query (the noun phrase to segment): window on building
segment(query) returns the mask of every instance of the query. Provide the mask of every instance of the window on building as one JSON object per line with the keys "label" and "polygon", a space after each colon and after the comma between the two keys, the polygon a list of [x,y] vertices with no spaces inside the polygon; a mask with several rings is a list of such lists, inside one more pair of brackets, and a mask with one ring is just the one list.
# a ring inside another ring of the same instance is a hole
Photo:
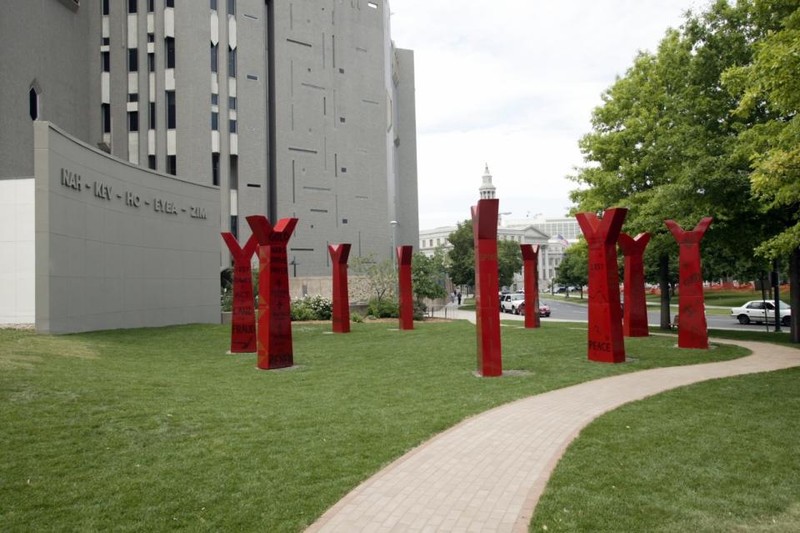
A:
{"label": "window on building", "polygon": [[29,91],[29,110],[30,116],[32,120],[37,120],[39,117],[39,95],[35,88],[31,87]]}
{"label": "window on building", "polygon": [[232,133],[237,133],[237,120],[235,119],[230,119],[229,122],[229,132]]}
{"label": "window on building", "polygon": [[110,104],[105,103],[101,105],[101,111],[102,133],[111,133],[111,113]]}
{"label": "window on building", "polygon": [[148,53],[147,55],[148,67],[148,71],[151,72],[155,72],[155,54],[153,53]]}
{"label": "window on building", "polygon": [[166,101],[167,123],[167,129],[176,129],[176,110],[175,91],[166,91]]}
{"label": "window on building", "polygon": [[153,33],[147,33],[147,42],[150,43],[154,43],[155,41],[155,34]]}
{"label": "window on building", "polygon": [[211,96],[211,104],[214,105],[218,105],[219,97],[219,95],[215,93],[212,93]]}
{"label": "window on building", "polygon": [[101,40],[101,44],[104,45],[110,45],[110,37],[102,37]]}
{"label": "window on building", "polygon": [[166,68],[175,68],[175,40],[171,37],[167,37],[165,40],[166,62]]}
{"label": "window on building", "polygon": [[128,113],[128,127],[130,132],[138,132],[139,128],[138,111],[132,111]]}
{"label": "window on building", "polygon": [[217,0],[210,0],[210,9],[213,10],[217,10]]}
{"label": "window on building", "polygon": [[220,153],[212,153],[212,184],[216,186],[220,184]]}
{"label": "window on building", "polygon": [[138,0],[128,0],[128,13],[137,13],[137,8]]}
{"label": "window on building", "polygon": [[156,129],[156,106],[155,102],[149,102],[149,129]]}
{"label": "window on building", "polygon": [[129,93],[128,96],[128,102],[138,102],[139,98],[139,97],[138,93]]}
{"label": "window on building", "polygon": [[236,1],[234,0],[227,0],[227,13],[230,15],[235,15],[236,11]]}
{"label": "window on building", "polygon": [[229,48],[228,61],[228,77],[236,77],[237,59],[237,54],[236,49]]}
{"label": "window on building", "polygon": [[165,7],[173,7],[174,9],[174,0],[166,0],[165,3]]}
{"label": "window on building", "polygon": [[218,45],[211,42],[210,49],[210,57],[211,73],[218,73]]}
{"label": "window on building", "polygon": [[128,72],[134,72],[138,71],[138,50],[135,48],[128,48]]}
{"label": "window on building", "polygon": [[110,72],[110,52],[105,51],[107,52],[101,52],[101,68],[103,72]]}
{"label": "window on building", "polygon": [[151,169],[155,170],[156,168],[156,156],[154,155],[148,155],[148,167]]}
{"label": "window on building", "polygon": [[230,220],[230,232],[238,241],[238,216],[234,215],[231,215]]}
{"label": "window on building", "polygon": [[228,105],[229,109],[234,110],[238,109],[237,108],[237,101],[236,97],[229,97]]}
{"label": "window on building", "polygon": [[229,189],[238,189],[238,156],[232,154],[229,159]]}
{"label": "window on building", "polygon": [[177,170],[176,166],[177,162],[177,159],[175,155],[168,155],[166,159],[166,173],[173,175],[177,175]]}
{"label": "window on building", "polygon": [[219,130],[218,119],[219,113],[217,112],[212,112],[211,115],[211,127],[212,131],[217,131]]}
{"label": "window on building", "polygon": [[148,0],[148,12],[152,12],[151,13],[155,11],[155,0]]}
{"label": "window on building", "polygon": [[109,8],[110,0],[102,0],[102,15],[109,15]]}

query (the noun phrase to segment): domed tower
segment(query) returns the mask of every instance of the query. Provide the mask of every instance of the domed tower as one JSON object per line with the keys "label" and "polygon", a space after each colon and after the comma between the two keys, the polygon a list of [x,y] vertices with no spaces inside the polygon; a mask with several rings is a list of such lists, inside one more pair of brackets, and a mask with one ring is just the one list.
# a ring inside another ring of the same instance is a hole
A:
{"label": "domed tower", "polygon": [[482,177],[482,183],[479,189],[480,197],[482,199],[492,199],[496,197],[496,189],[492,182],[492,176],[489,171],[488,164],[486,164],[484,173]]}

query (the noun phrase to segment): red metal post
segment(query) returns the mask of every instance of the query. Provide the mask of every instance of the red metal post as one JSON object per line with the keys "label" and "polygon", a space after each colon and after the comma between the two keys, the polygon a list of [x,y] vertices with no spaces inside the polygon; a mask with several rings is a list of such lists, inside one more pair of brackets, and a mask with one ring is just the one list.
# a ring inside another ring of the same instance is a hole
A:
{"label": "red metal post", "polygon": [[525,296],[524,300],[525,306],[525,328],[536,328],[540,327],[539,303],[538,278],[538,263],[539,245],[524,244],[520,244],[523,261],[523,266],[524,288]]}
{"label": "red metal post", "polygon": [[481,199],[476,206],[472,206],[472,216],[475,248],[476,320],[478,371],[484,377],[502,376],[502,358],[498,293],[499,289],[497,251],[497,229],[499,206],[499,199]]}
{"label": "red metal post", "polygon": [[645,232],[638,235],[634,238],[625,233],[620,233],[618,243],[625,259],[624,274],[624,283],[623,335],[627,337],[644,337],[649,336],[648,320],[645,293],[643,255],[650,238],[650,234]]}
{"label": "red metal post", "polygon": [[679,245],[679,308],[678,347],[685,348],[708,349],[708,336],[703,293],[700,248],[700,242],[713,220],[711,217],[704,217],[692,231],[683,230],[679,224],[672,220],[664,220],[667,226]]}
{"label": "red metal post", "polygon": [[332,330],[336,333],[346,333],[350,332],[350,319],[348,285],[348,259],[351,247],[349,243],[330,245],[328,247],[333,266],[332,281]]}
{"label": "red metal post", "polygon": [[588,348],[588,359],[592,361],[618,363],[625,361],[625,352],[622,331],[618,272],[617,267],[616,243],[627,212],[626,208],[613,208],[606,210],[601,221],[594,213],[578,213],[576,217],[589,246],[589,284],[588,295],[589,299]]}
{"label": "red metal post", "polygon": [[231,338],[230,353],[248,353],[256,351],[256,323],[253,290],[251,259],[256,250],[258,243],[254,235],[250,236],[244,247],[241,247],[235,237],[229,231],[221,234],[233,258],[233,283],[232,288],[233,296],[231,322]]}
{"label": "red metal post", "polygon": [[399,284],[399,330],[411,330],[414,328],[413,321],[413,313],[412,276],[412,262],[413,246],[409,245],[397,246],[396,253],[397,253]]}
{"label": "red metal post", "polygon": [[274,229],[264,215],[247,216],[248,222],[259,243],[259,262],[260,266],[259,283],[258,356],[258,369],[275,369],[293,366],[293,353],[288,274],[287,246],[288,241],[298,221],[298,218],[287,218],[279,220]]}

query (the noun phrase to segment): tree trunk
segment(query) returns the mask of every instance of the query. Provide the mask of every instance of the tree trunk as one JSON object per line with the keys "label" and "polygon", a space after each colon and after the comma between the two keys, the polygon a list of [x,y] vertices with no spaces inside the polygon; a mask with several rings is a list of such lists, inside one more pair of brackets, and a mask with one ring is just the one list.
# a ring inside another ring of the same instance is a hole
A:
{"label": "tree trunk", "polygon": [[800,343],[800,255],[800,248],[796,248],[791,255],[790,266],[790,305],[792,313],[791,316],[791,342],[796,343]]}
{"label": "tree trunk", "polygon": [[671,330],[670,309],[670,294],[669,271],[669,256],[665,254],[659,257],[659,284],[661,296],[661,305],[660,328],[664,330]]}

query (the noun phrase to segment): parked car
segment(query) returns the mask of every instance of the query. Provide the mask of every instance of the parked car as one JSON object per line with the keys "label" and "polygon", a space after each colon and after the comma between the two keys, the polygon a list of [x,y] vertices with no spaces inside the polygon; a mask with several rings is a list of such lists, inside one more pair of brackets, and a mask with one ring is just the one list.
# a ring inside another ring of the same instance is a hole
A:
{"label": "parked car", "polygon": [[521,304],[519,303],[524,303],[524,293],[510,293],[502,296],[501,302],[501,312],[512,313],[512,314],[516,313],[517,307]]}
{"label": "parked car", "polygon": [[[550,307],[546,304],[540,303],[539,308],[539,317],[551,317],[551,311]],[[524,301],[518,305],[516,312],[517,315],[523,315],[525,312],[525,305]]]}
{"label": "parked car", "polygon": [[[775,307],[773,301],[759,300],[746,302],[743,306],[731,308],[731,316],[737,319],[740,324],[759,323],[774,323],[775,319]],[[781,301],[780,304],[780,321],[782,326],[789,326],[791,321],[791,309],[789,305]]]}

